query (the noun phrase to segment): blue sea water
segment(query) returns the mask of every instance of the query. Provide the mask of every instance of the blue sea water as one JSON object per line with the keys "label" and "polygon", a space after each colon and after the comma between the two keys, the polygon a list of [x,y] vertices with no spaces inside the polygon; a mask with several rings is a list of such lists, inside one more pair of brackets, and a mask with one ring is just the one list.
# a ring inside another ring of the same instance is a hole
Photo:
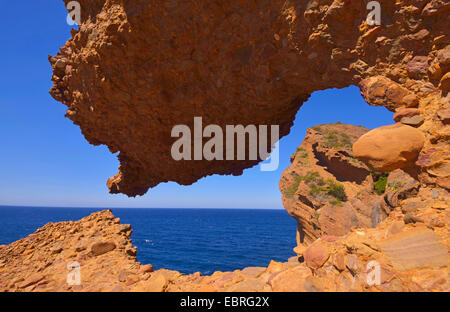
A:
{"label": "blue sea water", "polygon": [[[156,268],[163,268],[175,270],[185,273],[201,272],[206,275],[216,271],[229,271],[250,266],[267,266],[271,260],[284,261],[295,255],[291,249],[295,247],[296,223],[284,210],[250,209],[160,209],[112,208],[115,216],[121,218],[121,223],[130,223],[134,231],[132,235],[133,244],[138,247],[137,260],[144,264],[150,263]],[[78,220],[100,209],[76,208],[12,207],[0,207],[0,244],[7,244],[27,236],[48,222]]]}

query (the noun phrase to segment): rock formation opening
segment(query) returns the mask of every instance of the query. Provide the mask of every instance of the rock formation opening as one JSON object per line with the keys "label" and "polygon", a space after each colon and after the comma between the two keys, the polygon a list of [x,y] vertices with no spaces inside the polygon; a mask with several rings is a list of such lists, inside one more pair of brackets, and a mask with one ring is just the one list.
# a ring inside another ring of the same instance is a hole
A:
{"label": "rock formation opening", "polygon": [[[170,1],[128,0],[78,0],[82,8],[80,26],[56,56],[49,58],[53,70],[51,95],[68,107],[67,114],[92,145],[105,144],[114,153],[119,152],[120,172],[108,180],[109,192],[140,196],[161,182],[172,181],[187,185],[211,174],[239,174],[260,161],[175,161],[171,156],[171,129],[178,124],[192,125],[193,117],[200,116],[206,124],[280,125],[280,138],[289,133],[297,110],[314,91],[357,85],[368,104],[385,107],[394,112],[395,125],[372,129],[337,123],[320,125],[310,128],[305,139],[293,156],[279,183],[285,208],[298,222],[297,255],[285,263],[272,261],[267,268],[249,268],[203,276],[197,273],[186,275],[136,262],[136,249],[130,241],[131,225],[123,224],[109,211],[98,212],[75,222],[48,223],[26,238],[0,248],[0,291],[403,291],[448,291],[450,155],[450,72],[450,2],[443,0],[379,0],[381,11],[380,26],[368,22],[367,1],[334,0]],[[69,259],[83,266],[83,283],[76,285],[67,284],[67,263]],[[370,278],[375,269],[379,271],[376,280]]]}
{"label": "rock formation opening", "polygon": [[169,150],[172,144],[171,129],[178,124],[191,125],[194,116],[202,116],[205,123],[223,126],[229,124],[280,125],[280,138],[288,134],[297,110],[313,91],[335,87],[340,88],[354,84],[360,86],[364,97],[370,105],[382,105],[393,111],[403,108],[417,108],[421,117],[404,116],[404,122],[416,127],[424,134],[424,144],[420,151],[417,174],[422,183],[436,183],[448,189],[450,183],[448,140],[449,81],[450,51],[448,33],[450,4],[444,1],[379,1],[382,9],[381,25],[370,26],[367,21],[367,1],[324,0],[258,1],[243,2],[235,0],[202,4],[192,1],[155,3],[148,0],[129,1],[119,0],[80,0],[82,11],[82,23],[58,54],[49,58],[53,68],[51,95],[57,100],[68,106],[67,117],[80,127],[84,136],[92,144],[106,144],[113,153],[119,152],[120,172],[108,180],[110,193],[123,193],[129,196],[141,195],[161,182],[174,181],[187,186],[207,175],[216,174],[240,175],[244,169],[255,165],[260,161],[174,161]]}

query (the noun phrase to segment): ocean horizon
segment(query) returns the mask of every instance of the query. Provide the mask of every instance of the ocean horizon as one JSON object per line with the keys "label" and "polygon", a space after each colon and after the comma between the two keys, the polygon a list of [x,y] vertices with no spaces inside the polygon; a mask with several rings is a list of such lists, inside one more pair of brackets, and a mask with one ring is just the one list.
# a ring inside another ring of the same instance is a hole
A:
{"label": "ocean horizon", "polygon": [[296,254],[292,250],[296,244],[296,221],[283,209],[261,209],[211,208],[123,208],[51,207],[11,206],[0,206],[0,245],[6,245],[32,234],[39,228],[50,222],[76,221],[94,212],[109,209],[120,219],[122,224],[131,224],[133,231],[131,238],[133,243],[137,248],[137,259],[143,264],[151,264],[157,269],[162,268],[179,271],[186,274],[197,272],[204,274],[211,274],[215,271],[230,271],[255,266],[267,266],[271,260],[284,261]]}

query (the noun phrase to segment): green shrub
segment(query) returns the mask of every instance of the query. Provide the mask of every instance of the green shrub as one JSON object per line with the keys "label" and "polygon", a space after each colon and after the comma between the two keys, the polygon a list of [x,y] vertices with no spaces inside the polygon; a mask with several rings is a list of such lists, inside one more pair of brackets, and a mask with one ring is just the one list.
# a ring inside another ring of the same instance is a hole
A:
{"label": "green shrub", "polygon": [[320,216],[320,215],[316,210],[314,213],[314,216],[318,223]]}
{"label": "green shrub", "polygon": [[345,192],[345,189],[343,185],[335,182],[331,179],[324,180],[319,174],[318,172],[308,172],[307,176],[299,177],[306,183],[310,186],[310,195],[316,197],[320,195],[327,195],[331,196],[340,201],[347,201],[347,196]]}
{"label": "green shrub", "polygon": [[321,178],[319,173],[314,171],[309,171],[306,175],[302,177],[302,180],[306,183],[308,184],[312,182],[317,182],[321,180],[323,178]]}
{"label": "green shrub", "polygon": [[299,157],[304,158],[308,158],[308,156],[307,152],[303,152],[299,154]]}
{"label": "green shrub", "polygon": [[328,184],[328,194],[332,196],[341,201],[347,201],[347,195],[346,195],[344,186],[342,184],[336,183],[334,181],[330,181],[332,182]]}
{"label": "green shrub", "polygon": [[391,190],[395,192],[398,191],[398,190],[406,185],[406,182],[402,182],[395,180],[391,182],[390,182],[387,187]]}
{"label": "green shrub", "polygon": [[[296,157],[298,157],[304,160],[307,160],[308,156],[306,149],[299,147],[298,147],[295,153],[291,155],[290,159],[291,163],[293,162]],[[303,164],[303,161],[301,160],[297,161],[302,164]]]}
{"label": "green shrub", "polygon": [[384,193],[386,189],[387,181],[387,177],[383,176],[384,177],[380,177],[374,184],[374,189],[377,194],[380,195],[384,194]]}
{"label": "green shrub", "polygon": [[356,158],[352,157],[351,160],[352,162],[357,163],[362,165],[366,165],[364,163]]}
{"label": "green shrub", "polygon": [[291,177],[292,175],[294,179],[294,183],[290,186],[283,191],[285,192],[283,192],[285,196],[290,197],[294,196],[297,190],[299,185],[302,180],[302,177],[300,176],[295,172],[291,172]]}
{"label": "green shrub", "polygon": [[389,173],[379,173],[371,172],[374,182],[374,190],[378,195],[382,195],[385,192],[387,184],[387,180]]}
{"label": "green shrub", "polygon": [[328,202],[334,206],[338,206],[342,207],[343,205],[343,203],[339,200],[335,199],[337,200],[331,200]]}
{"label": "green shrub", "polygon": [[328,131],[326,136],[324,137],[323,142],[325,147],[332,148],[350,148],[352,147],[352,143],[350,137],[345,133],[337,131],[333,130],[335,131]]}
{"label": "green shrub", "polygon": [[310,190],[309,194],[314,197],[316,197],[323,194],[326,194],[327,191],[326,187],[321,186],[313,183],[313,184],[310,185]]}
{"label": "green shrub", "polygon": [[310,188],[309,194],[314,197],[325,196],[329,196],[334,197],[336,201],[334,205],[339,205],[340,202],[344,202],[348,200],[345,190],[344,186],[341,184],[336,182],[331,179],[324,180],[317,171],[309,171],[306,175],[300,176],[295,173],[291,172],[291,174],[294,178],[294,184],[287,188],[284,192],[285,196],[291,197],[295,194],[297,190],[299,185],[302,181],[306,183]]}
{"label": "green shrub", "polygon": [[284,195],[287,197],[293,197],[295,194],[298,188],[299,183],[294,183],[294,184],[284,190]]}
{"label": "green shrub", "polygon": [[331,147],[337,147],[338,145],[339,140],[335,132],[329,132],[325,138],[325,142],[326,146]]}
{"label": "green shrub", "polygon": [[344,147],[348,147],[348,146],[352,147],[352,143],[350,137],[345,133],[341,132],[340,134],[341,138],[340,144],[344,146]]}

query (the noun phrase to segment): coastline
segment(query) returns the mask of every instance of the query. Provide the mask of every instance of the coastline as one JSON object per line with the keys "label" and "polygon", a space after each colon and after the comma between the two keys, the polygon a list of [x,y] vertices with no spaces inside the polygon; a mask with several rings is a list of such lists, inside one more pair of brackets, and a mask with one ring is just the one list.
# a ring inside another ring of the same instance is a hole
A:
{"label": "coastline", "polygon": [[[448,237],[445,241],[445,229],[433,232],[422,224],[409,224],[399,233],[392,234],[392,228],[397,226],[399,215],[394,213],[383,221],[374,229],[354,229],[344,237],[326,236],[315,241],[303,254],[302,263],[297,256],[284,263],[272,261],[268,267],[253,267],[227,272],[217,271],[211,275],[203,276],[199,273],[185,275],[178,272],[164,269],[154,270],[150,264],[142,264],[136,261],[136,247],[131,244],[130,236],[132,232],[131,224],[122,224],[108,209],[93,214],[75,222],[71,221],[47,224],[34,233],[25,238],[6,246],[0,247],[0,291],[30,292],[115,291],[167,292],[180,291],[202,292],[223,291],[421,291],[448,291],[449,286],[445,276],[448,271],[447,255]],[[386,251],[390,245],[399,241],[404,245],[414,241],[413,248],[427,248],[434,255],[425,259],[409,258],[412,267],[399,269],[402,257],[387,257]],[[366,284],[367,272],[365,264],[370,257],[386,260],[381,263],[381,285],[372,285]],[[79,264],[81,281],[80,285],[69,285],[67,278],[72,271],[66,266],[75,261]],[[382,238],[387,232],[391,232],[387,239]],[[428,283],[420,283],[421,278]]]}
{"label": "coastline", "polygon": [[[137,260],[143,263],[150,263],[156,268],[164,268],[178,271],[185,274],[189,274],[199,271],[203,274],[211,274],[215,271],[231,271],[250,266],[267,266],[271,260],[284,261],[295,254],[292,250],[295,244],[291,237],[295,237],[296,223],[284,210],[198,209],[112,209],[113,215],[121,219],[121,223],[133,224],[133,232],[131,238],[133,243],[138,249]],[[0,244],[9,244],[27,236],[49,222],[76,221],[90,214],[102,210],[67,208],[56,209],[36,208],[15,208],[0,209]]]}

